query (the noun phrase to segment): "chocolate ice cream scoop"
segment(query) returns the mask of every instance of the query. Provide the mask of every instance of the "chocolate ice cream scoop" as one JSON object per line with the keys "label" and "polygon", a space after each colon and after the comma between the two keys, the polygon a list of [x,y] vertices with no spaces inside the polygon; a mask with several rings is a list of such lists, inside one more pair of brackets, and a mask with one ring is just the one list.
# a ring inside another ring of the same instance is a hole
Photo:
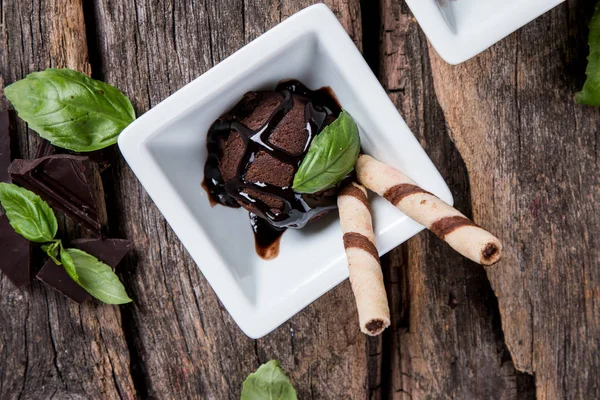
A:
{"label": "chocolate ice cream scoop", "polygon": [[302,228],[306,223],[336,207],[337,188],[313,194],[298,194],[291,188],[294,176],[306,154],[313,138],[340,115],[341,108],[330,89],[324,88],[313,92],[297,81],[290,81],[279,84],[275,91],[248,92],[232,110],[218,119],[210,128],[207,139],[208,156],[205,168],[205,185],[214,201],[230,207],[244,207],[276,229],[291,228]]}

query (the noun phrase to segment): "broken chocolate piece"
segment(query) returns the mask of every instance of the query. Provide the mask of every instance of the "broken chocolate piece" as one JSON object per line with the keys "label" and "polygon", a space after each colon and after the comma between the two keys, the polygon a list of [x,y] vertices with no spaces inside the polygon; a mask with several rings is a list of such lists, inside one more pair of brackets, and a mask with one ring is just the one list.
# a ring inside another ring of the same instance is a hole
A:
{"label": "broken chocolate piece", "polygon": [[10,138],[11,134],[10,111],[4,111],[0,113],[0,182],[10,182],[8,171],[8,167],[11,163]]}
{"label": "broken chocolate piece", "polygon": [[101,231],[107,220],[103,187],[97,164],[91,161],[87,157],[68,155],[53,155],[32,160],[17,159],[13,161],[9,168],[9,174],[13,181],[19,185],[36,193],[52,207],[59,210],[98,236],[101,236]]}
{"label": "broken chocolate piece", "polygon": [[124,239],[79,239],[71,242],[71,247],[87,252],[97,258],[102,262],[108,265],[114,269],[125,256],[131,248],[131,242]]}
{"label": "broken chocolate piece", "polygon": [[36,151],[35,158],[39,158],[49,156],[54,154],[55,152],[55,148],[49,141],[45,139],[41,139]]}
{"label": "broken chocolate piece", "polygon": [[0,270],[18,287],[25,286],[31,282],[30,268],[31,248],[30,242],[14,231],[13,227],[10,224],[7,216],[4,214],[0,216]]}
{"label": "broken chocolate piece", "polygon": [[77,283],[70,277],[62,266],[59,266],[52,260],[50,258],[35,277],[71,299],[78,303],[81,303],[89,297],[89,294]]}
{"label": "broken chocolate piece", "polygon": [[[71,246],[86,252],[97,258],[114,269],[124,257],[131,248],[131,244],[128,240],[120,239],[80,239],[72,242]],[[42,281],[76,302],[81,303],[87,299],[89,295],[83,288],[70,278],[62,266],[58,266],[52,260],[48,260],[36,277]]]}

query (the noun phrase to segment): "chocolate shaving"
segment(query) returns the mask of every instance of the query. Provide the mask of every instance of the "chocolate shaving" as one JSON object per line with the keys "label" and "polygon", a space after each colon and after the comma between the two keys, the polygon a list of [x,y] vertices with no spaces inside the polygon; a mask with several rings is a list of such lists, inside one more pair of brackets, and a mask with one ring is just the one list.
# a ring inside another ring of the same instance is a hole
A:
{"label": "chocolate shaving", "polygon": [[339,196],[350,196],[355,198],[360,201],[369,209],[370,207],[368,199],[364,192],[354,185],[353,184],[349,184],[340,192]]}
{"label": "chocolate shaving", "polygon": [[476,226],[472,221],[467,218],[463,216],[453,216],[449,217],[444,217],[435,222],[431,225],[430,230],[441,239],[444,240],[445,237],[457,229],[466,226]]}
{"label": "chocolate shaving", "polygon": [[390,188],[384,193],[383,197],[393,204],[395,206],[406,197],[415,194],[420,193],[433,195],[431,193],[413,184],[399,184]]}
{"label": "chocolate shaving", "polygon": [[363,250],[370,254],[379,262],[379,257],[377,249],[373,243],[365,236],[359,233],[353,232],[349,232],[344,234],[343,239],[345,249],[352,248],[358,248]]}

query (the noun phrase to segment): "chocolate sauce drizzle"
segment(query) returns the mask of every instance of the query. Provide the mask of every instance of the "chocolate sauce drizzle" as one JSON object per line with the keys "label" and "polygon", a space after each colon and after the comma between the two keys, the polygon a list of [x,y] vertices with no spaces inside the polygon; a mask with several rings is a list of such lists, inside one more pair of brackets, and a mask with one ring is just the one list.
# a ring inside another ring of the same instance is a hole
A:
{"label": "chocolate sauce drizzle", "polygon": [[[215,121],[209,130],[207,137],[208,158],[205,167],[205,186],[214,201],[226,206],[238,208],[241,203],[255,215],[269,223],[262,223],[253,217],[251,220],[256,239],[257,251],[261,254],[260,250],[278,241],[280,236],[288,227],[301,228],[312,219],[336,207],[336,195],[331,193],[301,194],[296,192],[290,187],[281,187],[261,182],[257,183],[246,180],[245,174],[258,152],[265,152],[282,162],[293,166],[296,172],[315,136],[319,134],[325,126],[339,115],[341,107],[328,87],[312,91],[296,80],[279,83],[276,90],[283,95],[283,100],[259,129],[253,131],[239,121],[254,111],[258,102],[250,109],[237,106],[231,112]],[[310,100],[305,107],[305,117],[307,138],[304,150],[298,154],[292,154],[270,142],[269,138],[280,122],[292,108],[294,100],[292,94],[305,97]],[[244,142],[244,152],[234,178],[224,181],[219,168],[219,162],[222,155],[221,144],[233,132],[237,132]],[[262,194],[281,201],[283,206],[277,211],[250,193]]]}

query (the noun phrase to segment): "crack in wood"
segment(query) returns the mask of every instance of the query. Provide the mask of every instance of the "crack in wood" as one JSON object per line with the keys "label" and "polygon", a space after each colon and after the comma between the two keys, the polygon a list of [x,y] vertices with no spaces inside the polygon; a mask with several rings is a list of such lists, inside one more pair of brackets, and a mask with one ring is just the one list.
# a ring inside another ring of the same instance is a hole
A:
{"label": "crack in wood", "polygon": [[378,78],[380,74],[381,56],[380,40],[381,20],[381,10],[379,0],[375,1],[371,0],[360,0],[362,32],[362,37],[361,39],[363,56],[374,73]]}
{"label": "crack in wood", "polygon": [[[143,360],[135,343],[137,335],[134,318],[128,318],[131,305],[121,307],[121,317],[120,321],[129,355],[128,370],[138,397],[148,398],[148,378],[144,372],[145,368]],[[101,48],[97,39],[99,34],[98,27],[98,10],[102,9],[102,0],[82,2],[83,15],[86,27],[86,38],[88,49],[89,61],[93,78],[103,80],[102,72],[105,68],[102,57],[100,56]],[[109,214],[109,228],[114,235],[120,232],[114,201],[114,193],[115,183],[113,175],[103,174],[103,178]],[[112,377],[120,398],[130,398],[133,393],[124,393],[118,381],[113,361],[109,354],[108,359],[112,369]],[[114,151],[104,150],[107,159],[114,159]],[[137,55],[137,40],[135,42]],[[126,260],[123,264],[130,264]],[[101,326],[100,320],[98,320],[99,326]],[[112,157],[108,156],[112,152]],[[83,320],[81,324],[83,330]]]}
{"label": "crack in wood", "polygon": [[244,42],[247,42],[248,40],[246,30],[246,2],[245,0],[241,0],[241,7],[242,27],[242,31]]}
{"label": "crack in wood", "polygon": [[22,395],[25,391],[28,374],[29,362],[29,358],[28,343],[29,345],[28,336],[28,326],[27,328],[29,317],[29,305],[26,309],[26,314],[24,320],[23,332],[24,334],[24,349],[25,359],[24,364],[23,379],[21,387],[17,399],[20,400]]}
{"label": "crack in wood", "polygon": [[126,306],[121,308],[121,324],[123,328],[125,339],[129,353],[129,372],[131,376],[137,396],[143,399],[149,398],[150,378],[146,371],[146,365],[142,356],[140,350],[136,344],[139,336],[138,330],[136,326],[135,319],[130,311],[133,306]]}
{"label": "crack in wood", "polygon": [[56,344],[52,327],[52,319],[50,311],[50,304],[47,298],[46,300],[47,318],[48,330],[53,352],[53,363],[57,374],[59,378],[65,389],[68,391],[68,385],[64,378],[60,367],[58,361],[58,354]]}
{"label": "crack in wood", "polygon": [[209,41],[209,47],[211,63],[211,67],[215,65],[215,61],[213,49],[213,30],[211,26],[211,17],[209,11],[207,1],[208,3],[208,0],[204,0],[204,5],[206,16],[206,20],[208,27],[209,33],[208,37]]}

